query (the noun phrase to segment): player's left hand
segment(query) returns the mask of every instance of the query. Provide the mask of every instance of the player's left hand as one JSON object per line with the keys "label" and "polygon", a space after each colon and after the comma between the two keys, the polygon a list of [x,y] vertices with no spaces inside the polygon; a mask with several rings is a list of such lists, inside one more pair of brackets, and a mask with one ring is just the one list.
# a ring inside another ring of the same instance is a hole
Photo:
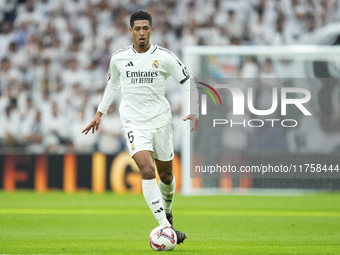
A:
{"label": "player's left hand", "polygon": [[193,122],[193,125],[190,132],[192,132],[194,129],[196,134],[197,133],[199,129],[199,120],[196,115],[190,114],[184,118],[183,121],[190,120],[194,121]]}

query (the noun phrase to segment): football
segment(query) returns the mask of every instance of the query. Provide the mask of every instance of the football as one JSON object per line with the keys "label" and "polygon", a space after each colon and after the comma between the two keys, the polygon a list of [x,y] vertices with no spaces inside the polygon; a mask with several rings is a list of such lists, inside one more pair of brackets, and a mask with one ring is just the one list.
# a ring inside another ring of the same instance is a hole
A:
{"label": "football", "polygon": [[175,247],[177,243],[177,236],[174,230],[169,227],[165,226],[158,226],[152,230],[149,236],[149,242],[152,249],[156,251],[172,251]]}

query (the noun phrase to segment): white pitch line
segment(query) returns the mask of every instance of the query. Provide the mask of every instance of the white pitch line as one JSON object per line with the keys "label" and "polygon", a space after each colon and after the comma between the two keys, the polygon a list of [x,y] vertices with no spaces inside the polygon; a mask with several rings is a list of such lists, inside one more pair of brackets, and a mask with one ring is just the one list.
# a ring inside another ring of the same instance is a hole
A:
{"label": "white pitch line", "polygon": [[[176,212],[176,215],[191,216],[256,216],[261,216],[268,217],[266,216],[279,217],[340,217],[340,212],[311,211],[272,211],[250,210],[222,210],[218,211],[214,210],[188,210],[184,211],[180,211]],[[104,210],[100,209],[64,209],[42,208],[0,208],[0,214],[5,215],[17,214],[26,215],[93,215],[148,215],[150,211],[146,210],[136,210],[130,211],[126,209],[108,209]]]}

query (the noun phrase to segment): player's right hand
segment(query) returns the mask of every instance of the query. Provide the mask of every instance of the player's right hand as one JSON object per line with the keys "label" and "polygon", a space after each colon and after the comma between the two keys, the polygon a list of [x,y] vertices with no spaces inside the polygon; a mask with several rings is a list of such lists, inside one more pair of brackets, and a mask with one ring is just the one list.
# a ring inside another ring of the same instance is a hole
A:
{"label": "player's right hand", "polygon": [[97,132],[101,121],[102,112],[101,114],[101,112],[97,112],[93,119],[90,123],[82,132],[83,133],[88,134],[88,133],[92,128],[92,133],[93,135],[96,129]]}

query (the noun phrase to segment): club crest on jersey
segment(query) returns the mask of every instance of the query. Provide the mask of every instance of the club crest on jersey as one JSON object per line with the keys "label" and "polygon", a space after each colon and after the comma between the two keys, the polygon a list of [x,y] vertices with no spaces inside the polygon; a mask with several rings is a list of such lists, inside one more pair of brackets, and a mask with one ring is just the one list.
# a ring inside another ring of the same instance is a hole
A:
{"label": "club crest on jersey", "polygon": [[159,65],[158,60],[154,60],[153,64],[152,65],[153,68],[156,69],[160,66]]}
{"label": "club crest on jersey", "polygon": [[135,147],[133,143],[131,146],[131,150],[132,152],[135,151]]}

